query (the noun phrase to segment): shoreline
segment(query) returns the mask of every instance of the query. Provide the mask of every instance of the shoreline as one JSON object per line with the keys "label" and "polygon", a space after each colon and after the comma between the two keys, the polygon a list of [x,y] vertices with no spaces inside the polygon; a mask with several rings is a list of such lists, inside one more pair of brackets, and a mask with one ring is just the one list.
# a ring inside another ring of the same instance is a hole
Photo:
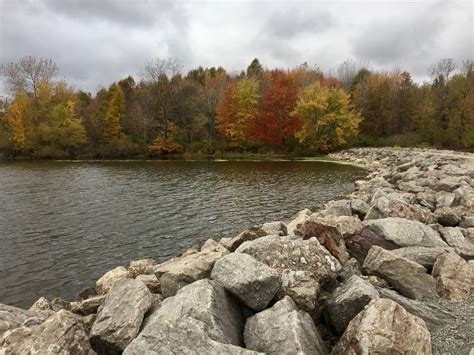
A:
{"label": "shoreline", "polygon": [[[36,343],[44,346],[54,343],[64,343],[62,350],[104,353],[122,352],[131,354],[159,349],[163,351],[198,351],[248,353],[252,350],[271,351],[274,340],[290,328],[299,335],[305,334],[301,324],[313,334],[308,344],[288,335],[286,346],[312,351],[342,353],[365,331],[357,325],[371,318],[367,336],[372,351],[386,352],[390,350],[430,353],[467,353],[473,346],[474,332],[470,323],[474,317],[474,304],[471,289],[474,279],[474,154],[430,149],[356,148],[327,155],[301,160],[355,165],[368,171],[366,178],[355,182],[355,190],[348,195],[331,200],[319,211],[302,210],[289,222],[275,221],[252,227],[233,237],[215,241],[210,239],[161,264],[149,259],[132,261],[128,267],[119,266],[103,275],[96,283],[96,287],[83,290],[77,302],[39,299],[28,311],[0,304],[0,322],[3,312],[9,314],[6,331],[0,328],[0,349],[10,350]],[[37,340],[44,331],[65,323],[77,330],[73,335],[59,331]],[[196,325],[192,320],[195,312],[205,313],[210,320]],[[392,345],[382,344],[377,337],[389,335],[395,339]],[[386,309],[397,310],[392,323],[386,323]],[[188,310],[175,319],[172,312],[177,307]],[[269,330],[268,324],[282,325],[276,333]],[[287,324],[288,314],[296,314],[295,322]],[[203,294],[209,303],[198,301]]]}

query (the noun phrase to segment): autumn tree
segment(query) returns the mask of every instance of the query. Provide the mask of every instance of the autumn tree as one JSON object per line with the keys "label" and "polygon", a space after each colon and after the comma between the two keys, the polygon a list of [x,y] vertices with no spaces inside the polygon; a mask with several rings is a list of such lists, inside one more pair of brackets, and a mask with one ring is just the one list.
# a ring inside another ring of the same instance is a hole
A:
{"label": "autumn tree", "polygon": [[234,148],[244,147],[249,141],[247,134],[249,121],[257,114],[258,108],[258,81],[252,77],[246,77],[234,84],[228,86],[224,96],[218,108],[218,128],[220,133],[229,142],[229,147]]}
{"label": "autumn tree", "polygon": [[349,100],[349,96],[341,89],[324,87],[319,82],[304,89],[298,98],[295,109],[291,114],[302,121],[302,127],[296,134],[296,136],[302,144],[315,151],[320,152],[328,152],[344,145],[353,137],[358,133],[358,126],[361,119],[360,114],[354,110]]}
{"label": "autumn tree", "polygon": [[51,82],[54,77],[58,74],[58,68],[52,59],[37,58],[30,56],[25,56],[18,61],[9,63],[1,66],[1,73],[4,78],[6,86],[9,90],[11,94],[15,94],[21,91],[34,96],[37,97],[37,91],[41,83],[47,82]]}
{"label": "autumn tree", "polygon": [[253,140],[259,141],[283,149],[285,141],[288,137],[292,137],[302,127],[299,118],[289,115],[294,109],[299,89],[297,83],[292,75],[279,71],[275,71],[271,73],[271,88],[265,93],[259,113],[249,121],[248,134]]}

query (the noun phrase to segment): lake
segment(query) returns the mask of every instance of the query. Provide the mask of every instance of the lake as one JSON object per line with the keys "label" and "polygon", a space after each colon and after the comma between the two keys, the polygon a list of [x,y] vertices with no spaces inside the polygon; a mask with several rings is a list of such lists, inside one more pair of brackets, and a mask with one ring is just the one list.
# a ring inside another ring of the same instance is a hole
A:
{"label": "lake", "polygon": [[305,161],[105,161],[52,162],[38,161],[0,161],[0,302],[28,308],[40,296],[73,300],[80,289],[94,285],[96,279],[109,270],[120,265],[127,267],[130,261],[150,257],[161,262],[203,240],[234,235],[248,226],[276,220],[287,220],[303,208],[316,209],[335,196],[351,192],[356,180],[366,175],[364,170],[353,166],[323,162]]}

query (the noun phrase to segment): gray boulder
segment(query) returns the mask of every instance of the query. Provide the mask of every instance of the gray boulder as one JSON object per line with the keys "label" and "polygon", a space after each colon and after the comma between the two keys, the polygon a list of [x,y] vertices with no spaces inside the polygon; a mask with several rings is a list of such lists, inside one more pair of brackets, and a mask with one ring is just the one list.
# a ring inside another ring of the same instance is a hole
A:
{"label": "gray boulder", "polygon": [[196,252],[187,254],[181,257],[176,258],[162,264],[155,268],[155,273],[161,284],[161,292],[164,297],[169,297],[175,295],[178,290],[186,285],[198,280],[210,277],[211,272],[215,262],[225,255],[229,253],[227,249],[213,240],[208,240],[201,250]]}
{"label": "gray boulder", "polygon": [[325,209],[321,212],[326,215],[347,216],[352,216],[351,201],[352,200],[333,200],[335,201],[330,201],[325,205]]}
{"label": "gray boulder", "polygon": [[96,281],[96,290],[98,295],[103,295],[107,293],[111,288],[116,281],[124,279],[129,277],[127,269],[122,266],[121,266],[109,271]]}
{"label": "gray boulder", "polygon": [[160,292],[161,292],[161,286],[160,282],[156,276],[157,275],[151,274],[153,275],[145,274],[139,274],[135,279],[144,283],[152,293],[156,294]]}
{"label": "gray boulder", "polygon": [[462,301],[470,296],[471,287],[472,287],[474,279],[474,274],[468,263],[462,258],[454,252],[445,252],[438,257],[433,267],[432,276],[437,280],[437,291],[440,296],[451,301]]}
{"label": "gray boulder", "polygon": [[391,217],[398,218],[403,218],[423,222],[425,223],[431,221],[432,217],[431,211],[427,208],[409,203],[399,199],[393,199],[383,196],[375,201],[365,216],[365,220],[371,220]]}
{"label": "gray boulder", "polygon": [[154,270],[157,264],[156,263],[154,259],[142,259],[140,260],[135,260],[130,262],[130,264],[128,268],[128,276],[131,278],[135,278],[139,275],[149,275],[154,274]]}
{"label": "gray boulder", "polygon": [[38,312],[31,310],[26,310],[4,304],[0,304],[0,338],[3,333],[7,331],[12,329],[17,328],[25,324],[30,319],[36,318],[41,322],[45,320],[47,316]]}
{"label": "gray boulder", "polygon": [[90,334],[90,342],[94,350],[101,354],[117,354],[122,352],[126,347],[138,334],[145,314],[150,308],[152,304],[152,297],[150,292],[146,286],[141,282],[133,279],[124,279],[116,282],[107,295],[103,305],[98,312],[96,320],[93,325]]}
{"label": "gray boulder", "polygon": [[336,289],[327,302],[327,309],[332,325],[338,334],[342,334],[351,320],[373,299],[379,297],[379,294],[373,285],[357,276],[354,275],[347,280],[342,286]]}
{"label": "gray boulder", "polygon": [[415,262],[397,255],[390,251],[381,248],[377,246],[373,246],[370,250],[364,262],[363,268],[370,273],[381,277],[390,283],[391,286],[397,290],[403,295],[412,299],[434,299],[437,297],[436,292],[436,283],[434,279],[426,273],[427,270],[421,265]]}
{"label": "gray boulder", "polygon": [[308,209],[304,209],[296,214],[296,216],[288,223],[287,224],[287,235],[292,236],[290,235],[294,235],[294,232],[298,225],[308,219],[309,217],[312,213],[312,211]]}
{"label": "gray boulder", "polygon": [[[231,238],[222,238],[220,242],[225,248],[232,252],[235,251],[243,242],[254,240],[264,236],[268,235],[267,231],[262,228],[258,227],[250,227],[237,235]],[[277,235],[281,234],[281,230],[278,230]]]}
{"label": "gray boulder", "polygon": [[442,237],[446,242],[449,246],[453,247],[456,252],[460,255],[467,258],[474,258],[474,240],[467,239],[460,227],[440,227],[439,231]]}
{"label": "gray boulder", "polygon": [[423,319],[425,322],[429,330],[432,331],[439,327],[445,326],[445,325],[455,321],[456,317],[451,313],[445,310],[432,302],[428,302],[413,300],[405,297],[393,290],[377,287],[380,297],[390,299],[396,302],[406,309],[410,313]]}
{"label": "gray boulder", "polygon": [[71,305],[71,311],[74,313],[79,314],[85,316],[97,313],[98,308],[101,306],[107,296],[103,295],[101,296],[97,296],[88,298],[84,300],[77,302],[72,302]]}
{"label": "gray boulder", "polygon": [[443,226],[451,226],[453,227],[459,225],[463,217],[462,215],[462,211],[459,210],[455,208],[447,207],[442,207],[435,210],[434,215],[434,222],[436,222],[442,225]]}
{"label": "gray boulder", "polygon": [[230,292],[246,305],[254,310],[259,311],[265,308],[273,298],[280,287],[281,283],[281,279],[278,272],[247,254],[241,253],[231,253],[218,260],[214,266],[211,274],[211,278],[219,282]]}
{"label": "gray boulder", "polygon": [[434,264],[438,256],[450,248],[446,247],[433,247],[413,246],[409,246],[393,250],[391,251],[395,254],[399,256],[413,261],[417,263],[422,265],[427,268],[431,268]]}
{"label": "gray boulder", "polygon": [[64,310],[60,310],[39,325],[29,328],[25,326],[17,328],[10,332],[4,334],[3,338],[0,338],[0,353],[11,354],[94,354],[90,346],[87,335],[85,331],[82,319],[68,311]]}
{"label": "gray boulder", "polygon": [[348,327],[333,350],[331,354],[337,355],[354,354],[431,354],[431,336],[423,320],[409,313],[401,306],[395,302],[389,299],[380,298],[371,300],[365,310],[361,312],[349,323]]}
{"label": "gray boulder", "polygon": [[387,218],[368,221],[366,223],[367,227],[383,238],[396,244],[401,247],[411,246],[438,247],[446,247],[447,245],[436,231],[424,224],[419,222],[402,218],[395,218]]}
{"label": "gray boulder", "polygon": [[311,354],[318,355],[327,353],[326,347],[310,315],[303,311],[299,310],[294,302],[290,297],[286,296],[271,308],[258,313],[247,320],[244,333],[244,340],[247,348],[253,350],[269,354]]}
{"label": "gray boulder", "polygon": [[314,308],[317,296],[316,283],[322,285],[336,276],[341,267],[339,261],[330,254],[328,250],[321,245],[316,238],[305,240],[289,236],[283,237],[267,236],[250,242],[246,242],[239,247],[236,252],[249,254],[259,261],[266,264],[277,271],[280,275],[282,279],[282,287],[278,297],[286,295],[291,295],[300,307],[309,311]]}
{"label": "gray boulder", "polygon": [[139,336],[125,349],[124,354],[128,355],[133,354],[186,354],[209,353],[213,354],[224,353],[247,353],[245,349],[238,348],[242,345],[243,320],[238,306],[217,281],[205,279],[197,281],[181,288],[175,296],[165,299],[159,308],[155,309],[148,319]]}
{"label": "gray boulder", "polygon": [[264,223],[261,227],[262,230],[268,235],[276,235],[283,236],[287,235],[287,229],[286,224],[280,221],[276,221],[274,222]]}

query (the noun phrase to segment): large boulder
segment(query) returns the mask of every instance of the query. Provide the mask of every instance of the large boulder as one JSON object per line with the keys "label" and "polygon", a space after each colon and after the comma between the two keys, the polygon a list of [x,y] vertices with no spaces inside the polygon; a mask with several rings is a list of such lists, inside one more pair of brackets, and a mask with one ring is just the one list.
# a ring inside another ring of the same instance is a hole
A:
{"label": "large boulder", "polygon": [[26,324],[28,320],[35,319],[39,320],[41,322],[45,320],[47,316],[39,312],[31,310],[26,310],[4,304],[0,304],[0,338],[3,333]]}
{"label": "large boulder", "polygon": [[155,268],[155,273],[161,284],[161,292],[164,297],[169,297],[175,295],[178,290],[186,285],[198,280],[210,277],[211,272],[215,262],[230,252],[220,244],[212,240],[208,240],[200,251],[185,255],[164,263]]}
{"label": "large boulder", "polygon": [[333,355],[360,354],[431,354],[431,336],[423,320],[409,313],[401,306],[395,302],[388,299],[380,298],[371,300],[366,309],[358,314],[349,324],[346,330],[332,352]]}
{"label": "large boulder", "polygon": [[[266,229],[263,229],[263,225],[262,228],[258,227],[251,227],[243,231],[236,236],[229,238],[223,238],[220,243],[227,249],[232,252],[236,250],[242,243],[260,238],[269,234],[267,231],[272,228],[267,227]],[[281,232],[281,230],[274,234],[279,235]]]}
{"label": "large boulder", "polygon": [[97,313],[98,308],[101,306],[107,296],[103,295],[101,296],[97,296],[91,297],[81,301],[71,303],[71,311],[74,313],[79,314],[85,316]]}
{"label": "large boulder", "polygon": [[242,344],[243,319],[238,306],[222,285],[216,281],[206,279],[197,281],[180,289],[177,294],[164,300],[160,307],[156,308],[149,317],[140,334],[125,350],[123,354],[132,355],[130,354],[205,353],[215,354],[222,353],[247,353],[244,349],[239,348]]}
{"label": "large boulder", "polygon": [[291,236],[295,234],[295,229],[297,228],[298,224],[302,223],[309,218],[309,217],[312,213],[312,211],[308,209],[304,209],[296,214],[296,216],[288,223],[287,224],[287,235]]}
{"label": "large boulder", "polygon": [[337,200],[329,201],[325,206],[324,210],[321,212],[325,214],[325,215],[346,216],[352,216],[351,200],[341,199],[343,200]]}
{"label": "large boulder", "polygon": [[129,277],[127,269],[122,266],[121,266],[109,271],[96,281],[96,290],[98,295],[103,295],[107,293],[111,288],[116,281],[124,279]]}
{"label": "large boulder", "polygon": [[384,196],[383,196],[376,200],[367,213],[365,217],[365,220],[381,219],[390,217],[397,218],[403,218],[423,222],[425,223],[431,221],[431,211],[425,207],[414,205],[398,199],[390,199]]}
{"label": "large boulder", "polygon": [[144,283],[152,293],[156,294],[161,292],[161,286],[160,282],[156,276],[157,275],[151,274],[153,275],[145,274],[139,274],[135,279]]}
{"label": "large boulder", "polygon": [[211,274],[211,278],[222,284],[225,288],[239,299],[244,304],[254,310],[259,311],[265,308],[273,298],[280,287],[281,283],[281,279],[278,272],[247,254],[241,253],[231,253],[218,260],[215,265]]}
{"label": "large boulder", "polygon": [[91,348],[81,318],[65,310],[60,310],[54,314],[42,323],[30,328],[24,326],[13,330],[4,334],[3,338],[0,336],[0,353],[7,354],[94,354]]}
{"label": "large boulder", "polygon": [[454,252],[445,252],[438,257],[433,267],[432,276],[436,279],[437,285],[436,289],[439,295],[442,297],[452,301],[462,301],[468,297],[469,297],[474,278],[474,274],[468,263],[462,258]]}
{"label": "large boulder", "polygon": [[450,248],[444,247],[434,247],[412,246],[394,249],[393,253],[399,256],[413,261],[424,266],[425,267],[431,269],[435,262],[438,256]]}
{"label": "large boulder", "polygon": [[364,262],[363,267],[367,272],[383,278],[390,283],[391,286],[407,297],[413,299],[434,299],[437,297],[436,292],[436,282],[427,272],[426,268],[415,262],[397,255],[390,251],[384,249],[374,245],[370,250]]}
{"label": "large boulder", "polygon": [[271,308],[256,314],[248,319],[245,326],[244,336],[245,346],[249,349],[269,354],[310,354],[319,355],[328,353],[326,347],[310,315],[303,311],[299,310],[294,302],[290,297],[286,296]]}
{"label": "large boulder", "polygon": [[[323,224],[329,226],[333,226],[338,230],[341,235],[351,234],[356,233],[361,231],[363,227],[361,220],[355,216],[341,216],[327,215],[323,216],[318,213],[313,213],[309,218],[309,220]],[[295,235],[301,235],[297,228],[295,231]]]}
{"label": "large boulder", "polygon": [[377,290],[381,298],[387,298],[396,302],[406,309],[410,313],[423,319],[425,322],[429,330],[432,331],[437,328],[442,327],[450,323],[455,322],[456,316],[432,302],[419,301],[410,299],[403,296],[396,292],[396,291],[385,288],[377,287]]}
{"label": "large boulder", "polygon": [[438,247],[446,247],[447,245],[441,238],[439,234],[430,227],[420,222],[401,218],[383,218],[385,219],[372,220],[366,222],[367,227],[383,238],[396,244],[401,247],[411,246]]}
{"label": "large boulder", "polygon": [[102,354],[120,354],[126,347],[138,334],[145,314],[150,308],[152,304],[152,296],[149,290],[142,282],[131,279],[124,279],[116,282],[107,295],[103,305],[99,310],[97,316],[90,333],[90,343],[96,352]]}
{"label": "large boulder", "polygon": [[273,222],[264,223],[260,228],[268,235],[277,235],[282,236],[287,235],[287,229],[286,224],[280,221],[275,221]]}
{"label": "large boulder", "polygon": [[345,245],[351,257],[355,258],[358,262],[362,264],[367,256],[368,252],[372,246],[376,245],[388,250],[392,250],[398,248],[398,245],[378,235],[370,229],[368,227],[364,227],[361,231],[353,234],[349,234],[344,236]]}
{"label": "large boulder", "polygon": [[316,220],[308,220],[297,226],[299,227],[295,230],[295,234],[301,236],[305,239],[316,238],[320,243],[323,246],[342,264],[343,264],[350,258],[346,250],[342,235],[336,227]]}
{"label": "large boulder", "polygon": [[440,227],[439,231],[442,237],[446,242],[450,246],[454,248],[455,252],[464,257],[469,258],[474,258],[474,238],[467,238],[463,233],[461,228],[457,227]]}
{"label": "large boulder", "polygon": [[331,323],[338,334],[342,334],[351,320],[373,299],[379,297],[379,294],[373,285],[357,276],[354,275],[347,280],[341,287],[337,288],[328,300],[327,304],[327,308]]}
{"label": "large boulder", "polygon": [[130,262],[130,264],[128,268],[128,276],[131,278],[135,278],[139,275],[149,275],[154,274],[154,270],[157,264],[156,263],[154,259],[141,259],[139,260],[135,260]]}
{"label": "large boulder", "polygon": [[318,284],[321,285],[334,278],[341,269],[341,265],[338,260],[331,255],[319,242],[316,238],[305,240],[289,236],[281,237],[267,236],[256,240],[242,244],[236,251],[250,255],[274,269],[279,273],[282,279],[282,287],[278,297],[281,298],[285,295],[291,296],[297,303],[299,307],[308,311],[314,310],[319,289]]}

